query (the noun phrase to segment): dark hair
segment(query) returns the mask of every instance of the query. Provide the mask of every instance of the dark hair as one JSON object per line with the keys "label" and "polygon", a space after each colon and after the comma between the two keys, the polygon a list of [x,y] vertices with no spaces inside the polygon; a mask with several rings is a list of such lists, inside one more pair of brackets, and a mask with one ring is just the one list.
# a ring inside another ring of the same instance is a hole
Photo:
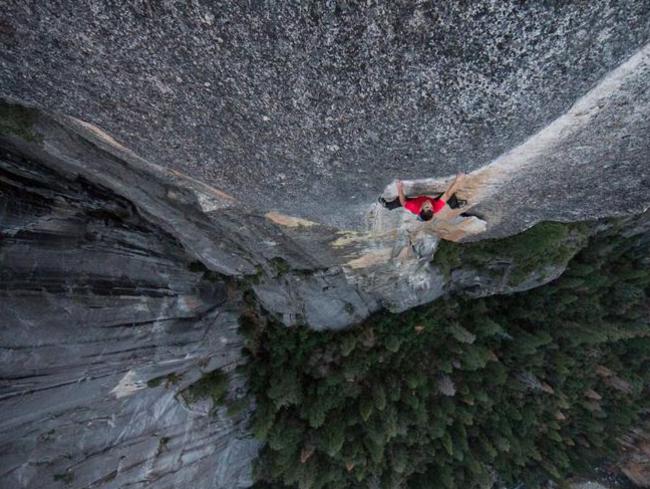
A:
{"label": "dark hair", "polygon": [[433,215],[433,211],[431,210],[424,210],[419,213],[419,217],[424,221],[428,221],[432,219]]}

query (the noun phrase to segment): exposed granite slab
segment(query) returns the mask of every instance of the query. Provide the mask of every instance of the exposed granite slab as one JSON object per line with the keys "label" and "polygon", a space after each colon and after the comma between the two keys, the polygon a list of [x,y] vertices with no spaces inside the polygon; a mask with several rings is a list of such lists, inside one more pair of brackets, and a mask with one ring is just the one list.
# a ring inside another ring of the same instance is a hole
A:
{"label": "exposed granite slab", "polygon": [[[84,177],[61,174],[41,163],[4,149],[0,157],[0,214],[2,218],[0,249],[0,316],[4,324],[0,332],[0,411],[0,486],[5,487],[150,487],[171,488],[180,486],[233,488],[250,486],[250,460],[256,455],[258,444],[245,430],[247,412],[233,419],[220,412],[217,418],[190,410],[177,394],[207,371],[233,368],[241,359],[241,347],[232,286],[224,276],[213,273],[208,279],[178,240],[144,218],[134,204]],[[167,379],[155,387],[147,382],[160,378]]]}
{"label": "exposed granite slab", "polygon": [[[271,4],[250,2],[97,2],[4,0],[0,20],[0,94],[96,124],[151,161],[177,170],[232,194],[255,209],[280,211],[341,227],[361,227],[364,212],[390,180],[439,177],[477,169],[521,143],[560,116],[604,77],[650,41],[650,11],[646,0],[566,2],[381,2],[356,7],[335,2],[310,5]],[[624,118],[607,116],[597,130],[587,129],[556,150],[540,168],[551,179],[546,185],[529,175],[522,184],[534,190],[561,187],[562,182],[581,180],[574,197],[606,178],[621,178],[648,161],[629,156],[647,150],[647,127],[629,131]],[[502,191],[517,197],[512,203],[523,203],[516,186]],[[640,110],[627,102],[618,107],[621,114]],[[583,179],[585,169],[599,170],[593,179]],[[603,134],[608,147],[616,139],[616,151],[602,149]],[[544,203],[542,194],[533,198],[532,208]],[[549,201],[565,200],[557,188]],[[486,203],[484,213],[499,211],[491,203]],[[625,200],[616,200],[613,206],[627,208]],[[613,165],[623,159],[633,166]]]}

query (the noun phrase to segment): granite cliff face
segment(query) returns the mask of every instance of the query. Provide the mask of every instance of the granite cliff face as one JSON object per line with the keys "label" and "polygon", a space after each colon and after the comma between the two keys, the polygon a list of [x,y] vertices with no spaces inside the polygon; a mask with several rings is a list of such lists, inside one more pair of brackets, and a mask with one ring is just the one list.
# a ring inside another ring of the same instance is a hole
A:
{"label": "granite cliff face", "polygon": [[210,402],[188,403],[187,388],[216,369],[230,373],[230,396],[239,396],[243,382],[233,370],[241,359],[238,320],[252,301],[287,324],[336,329],[350,326],[383,307],[397,312],[433,300],[452,288],[479,295],[531,288],[554,278],[564,267],[532,272],[515,287],[507,281],[510,263],[497,264],[488,273],[466,267],[447,274],[432,262],[442,231],[374,206],[377,194],[394,192],[393,178],[411,178],[407,185],[414,193],[437,190],[460,168],[471,172],[463,194],[487,223],[486,233],[460,235],[471,240],[517,233],[542,220],[572,221],[645,212],[650,204],[650,10],[646,2],[595,2],[588,6],[516,7],[514,3],[478,3],[471,7],[375,5],[360,10],[339,5],[305,8],[167,2],[112,6],[4,1],[0,21],[0,95],[10,101],[0,106],[0,316],[5,324],[0,331],[0,486],[5,487],[154,487],[237,488],[251,485],[250,464],[259,447],[246,431],[247,408],[231,417],[221,408],[211,413]]}
{"label": "granite cliff face", "polygon": [[[81,176],[45,166],[38,157],[5,146],[2,155],[2,285],[0,313],[3,319],[2,340],[2,476],[2,487],[124,487],[128,485],[167,487],[196,484],[200,487],[225,487],[249,479],[248,459],[256,444],[243,434],[240,420],[215,422],[204,413],[193,413],[176,394],[206,371],[217,368],[232,369],[239,359],[241,342],[237,333],[236,297],[229,293],[233,286],[218,272],[207,276],[174,236],[141,215],[142,210],[108,188]],[[152,380],[163,378],[160,387],[147,387]]]}
{"label": "granite cliff face", "polygon": [[[650,39],[650,10],[645,0],[522,5],[518,2],[431,3],[381,2],[356,7],[339,2],[302,6],[242,2],[146,1],[83,5],[65,0],[46,2],[3,0],[0,18],[0,95],[94,123],[150,161],[179,171],[230,193],[255,210],[275,210],[339,227],[360,227],[365,209],[391,180],[439,177],[476,170],[523,143],[564,114],[606,76],[646,46]],[[624,198],[614,191],[604,199],[620,210],[628,210],[648,187],[646,163],[648,125],[647,48],[640,62],[619,86],[608,84],[606,94],[575,110],[572,131],[559,130],[559,141],[523,149],[530,162],[538,151],[540,161],[499,193],[513,201],[483,203],[480,211],[498,216],[512,205],[531,216],[519,219],[531,224],[535,219],[592,217],[595,199],[582,203],[596,183],[607,193],[606,180],[622,181],[630,173],[636,174],[623,185],[634,197]],[[501,236],[517,232],[516,226],[504,229]]]}

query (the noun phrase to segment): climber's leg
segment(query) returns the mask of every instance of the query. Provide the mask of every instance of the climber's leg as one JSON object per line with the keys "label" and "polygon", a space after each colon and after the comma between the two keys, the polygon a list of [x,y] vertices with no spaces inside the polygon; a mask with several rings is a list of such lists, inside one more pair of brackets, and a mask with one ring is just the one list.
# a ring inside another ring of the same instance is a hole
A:
{"label": "climber's leg", "polygon": [[446,203],[450,208],[455,209],[459,207],[458,205],[458,201],[456,195],[454,195],[456,194],[452,195]]}
{"label": "climber's leg", "polygon": [[381,205],[389,210],[391,210],[402,207],[399,198],[395,198],[394,200],[390,201],[386,201],[383,197],[379,197],[378,201]]}
{"label": "climber's leg", "polygon": [[455,209],[463,207],[467,204],[467,201],[462,199],[458,199],[456,195],[457,194],[453,194],[446,203],[450,208]]}
{"label": "climber's leg", "polygon": [[[467,205],[467,201],[462,199],[458,199],[455,193],[446,202],[446,203],[449,207],[453,209],[457,209],[463,207]],[[437,199],[440,199],[443,195],[443,193],[440,193],[433,198]]]}

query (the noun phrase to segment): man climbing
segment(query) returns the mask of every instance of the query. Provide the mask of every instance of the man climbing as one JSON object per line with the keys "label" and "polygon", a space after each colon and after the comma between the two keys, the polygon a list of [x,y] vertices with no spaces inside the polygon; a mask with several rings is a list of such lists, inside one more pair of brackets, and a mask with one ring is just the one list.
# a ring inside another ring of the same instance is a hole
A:
{"label": "man climbing", "polygon": [[428,221],[432,219],[434,214],[440,212],[446,204],[453,208],[462,207],[466,202],[456,198],[455,193],[466,175],[459,172],[452,183],[444,193],[437,197],[423,196],[419,196],[411,198],[406,198],[403,189],[403,182],[398,179],[397,184],[398,198],[388,202],[381,196],[378,201],[387,209],[392,210],[401,207],[417,215],[419,220]]}

